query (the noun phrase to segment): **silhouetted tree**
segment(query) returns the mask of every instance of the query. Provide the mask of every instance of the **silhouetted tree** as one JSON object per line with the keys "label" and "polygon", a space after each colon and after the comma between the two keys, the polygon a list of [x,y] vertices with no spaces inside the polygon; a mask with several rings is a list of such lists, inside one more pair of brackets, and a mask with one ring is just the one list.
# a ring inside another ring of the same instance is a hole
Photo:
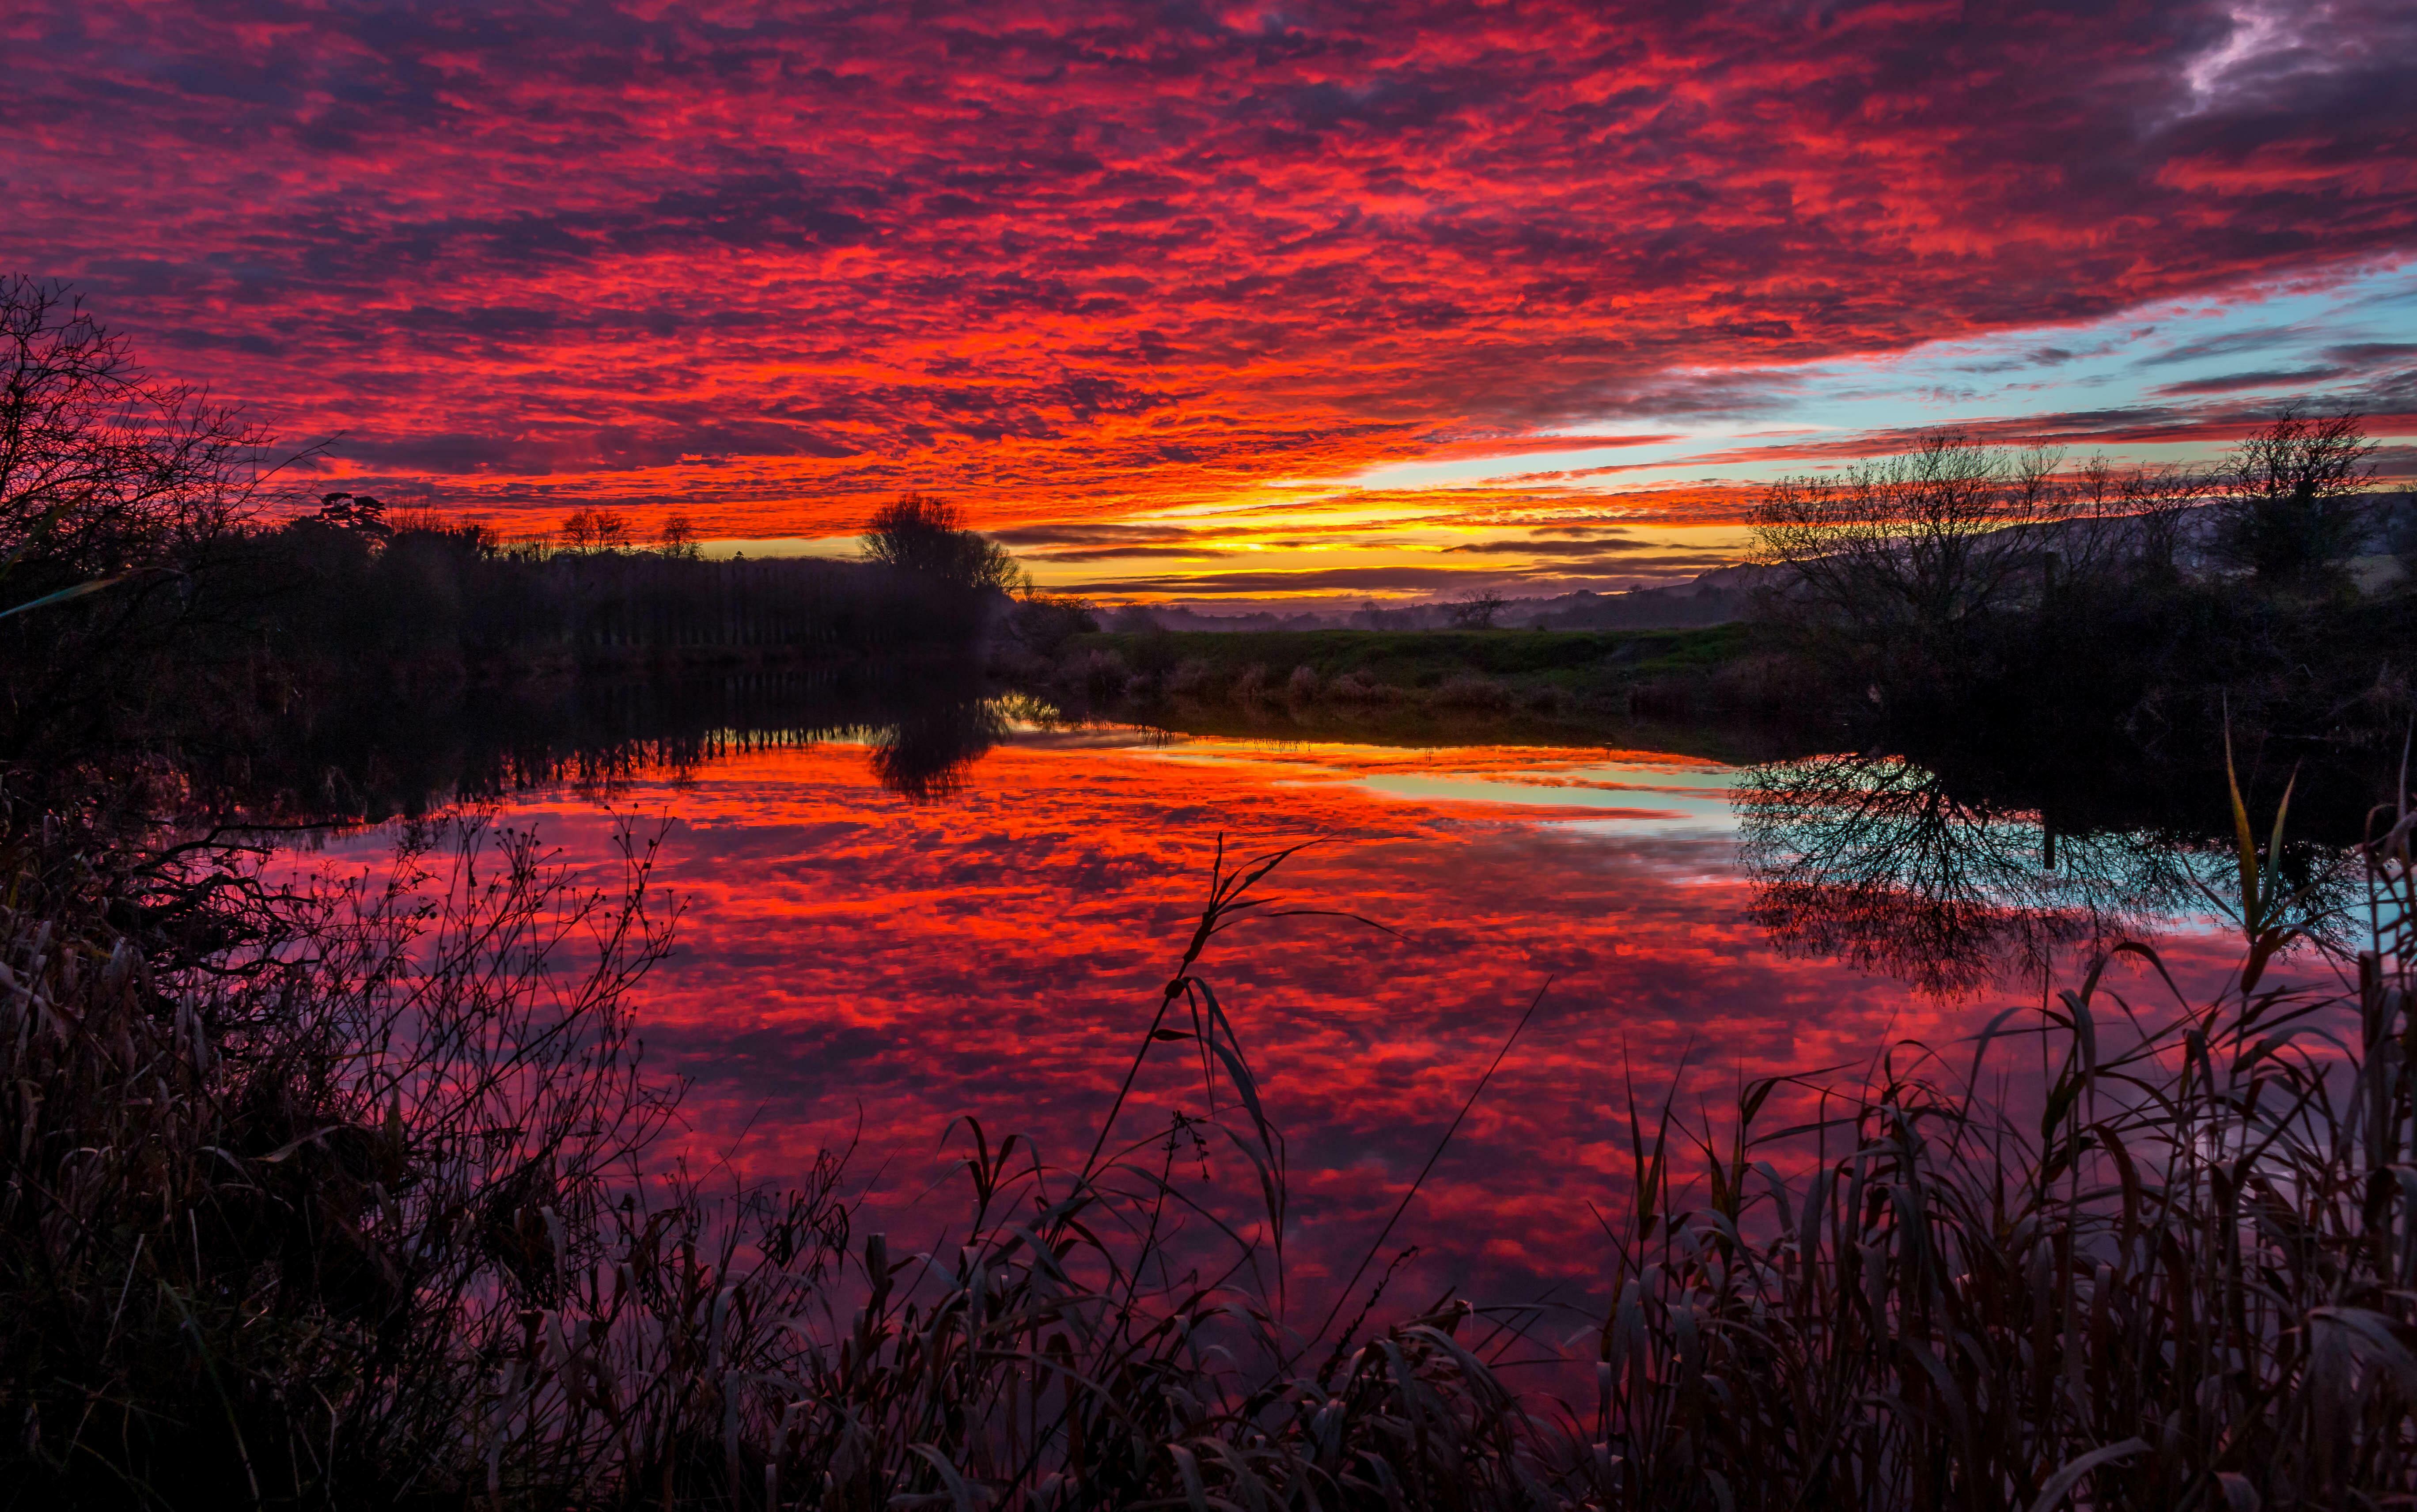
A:
{"label": "silhouetted tree", "polygon": [[196,387],[156,380],[136,362],[125,339],[105,329],[65,285],[11,275],[0,280],[0,568],[9,598],[148,570],[181,571],[242,516],[272,468],[266,464],[266,433]]}
{"label": "silhouetted tree", "polygon": [[385,506],[373,496],[334,491],[323,496],[321,507],[314,517],[318,523],[336,528],[349,530],[380,541],[391,538],[394,529],[385,522]]}
{"label": "silhouetted tree", "polygon": [[2117,471],[2099,459],[2064,473],[2054,451],[1996,448],[1966,434],[1932,434],[1906,455],[1854,465],[1836,476],[1787,478],[1769,485],[1751,514],[1758,563],[1774,571],[1765,611],[1795,629],[1815,652],[1881,689],[1954,690],[1973,678],[2009,615],[2037,609],[2058,589],[2101,591],[2120,581],[2171,576],[2181,513],[2205,491],[2203,481],[2179,469]]}
{"label": "silhouetted tree", "polygon": [[628,544],[631,534],[627,519],[616,512],[596,508],[585,508],[571,512],[562,522],[561,534],[567,549],[582,553],[617,551]]}
{"label": "silhouetted tree", "polygon": [[2237,448],[2221,469],[2213,550],[2219,561],[2247,571],[2263,587],[2301,588],[2324,586],[2362,543],[2371,523],[2364,490],[2373,474],[2366,461],[2375,450],[2356,415],[2346,412],[2328,418],[2312,418],[2291,405]]}
{"label": "silhouetted tree", "polygon": [[947,588],[976,591],[1013,592],[1026,582],[1023,570],[1007,549],[964,527],[962,512],[954,504],[928,496],[907,495],[877,511],[863,535],[863,555],[868,560]]}
{"label": "silhouetted tree", "polygon": [[1448,604],[1448,614],[1451,624],[1456,629],[1491,629],[1509,601],[1497,590],[1487,588]]}
{"label": "silhouetted tree", "polygon": [[131,741],[163,697],[190,703],[204,692],[189,665],[173,664],[172,649],[195,620],[222,611],[224,596],[205,592],[205,567],[227,554],[276,467],[265,431],[192,386],[157,380],[137,363],[126,341],[105,329],[65,286],[23,277],[0,278],[0,605],[25,611],[0,618],[0,763],[9,797],[38,805],[54,784],[94,772],[93,757]]}
{"label": "silhouetted tree", "polygon": [[695,527],[687,514],[675,512],[666,516],[660,527],[658,541],[660,554],[668,558],[695,560],[701,556]]}

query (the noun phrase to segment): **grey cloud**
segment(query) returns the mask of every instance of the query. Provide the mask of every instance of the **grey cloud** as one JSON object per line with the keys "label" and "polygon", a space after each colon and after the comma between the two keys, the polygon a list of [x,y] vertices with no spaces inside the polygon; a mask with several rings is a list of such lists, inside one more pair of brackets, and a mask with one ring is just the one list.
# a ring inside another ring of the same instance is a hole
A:
{"label": "grey cloud", "polygon": [[2306,369],[2257,371],[2212,376],[2161,386],[2156,391],[2161,394],[2182,396],[2229,393],[2260,389],[2320,382],[2342,376],[2349,371],[2341,366]]}
{"label": "grey cloud", "polygon": [[2295,344],[2304,338],[2301,333],[2288,327],[2267,327],[2202,339],[2136,359],[2133,366],[2143,368],[2167,366],[2213,358],[2267,352]]}
{"label": "grey cloud", "polygon": [[1448,553],[1458,553],[1558,557],[1595,557],[1656,549],[1646,542],[1624,540],[1573,540],[1569,541],[1497,541],[1466,543],[1446,548]]}

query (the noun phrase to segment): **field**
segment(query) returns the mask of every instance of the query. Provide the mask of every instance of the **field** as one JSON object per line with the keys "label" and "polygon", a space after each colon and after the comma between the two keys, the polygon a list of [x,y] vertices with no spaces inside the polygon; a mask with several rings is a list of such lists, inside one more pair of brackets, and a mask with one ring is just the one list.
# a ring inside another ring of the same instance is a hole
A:
{"label": "field", "polygon": [[1197,661],[1232,678],[1255,664],[1279,677],[1305,665],[1324,683],[1356,673],[1375,684],[1407,691],[1431,691],[1457,677],[1486,676],[1520,686],[1551,686],[1574,694],[1664,678],[1704,675],[1747,653],[1752,642],[1748,626],[1733,624],[1701,629],[1583,632],[1506,630],[1388,632],[1345,630],[1306,632],[1087,634],[1070,641],[1072,650],[1113,652],[1133,666]]}
{"label": "field", "polygon": [[1148,722],[1202,733],[1262,733],[1270,725],[1382,742],[1524,740],[1618,743],[1620,725],[1651,725],[1665,736],[1709,711],[1765,710],[1771,707],[1763,658],[1749,627],[1731,625],[1706,629],[1594,632],[1517,630],[1087,634],[1069,637],[1044,664],[1024,669],[1016,680],[1082,712]]}

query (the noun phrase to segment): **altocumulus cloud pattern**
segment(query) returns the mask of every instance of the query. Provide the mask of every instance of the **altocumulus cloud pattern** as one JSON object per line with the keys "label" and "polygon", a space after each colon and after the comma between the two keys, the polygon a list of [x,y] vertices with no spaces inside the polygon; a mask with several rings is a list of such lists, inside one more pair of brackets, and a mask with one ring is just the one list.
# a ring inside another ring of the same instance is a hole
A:
{"label": "altocumulus cloud pattern", "polygon": [[[1548,429],[1632,427],[1774,405],[1755,371],[2011,328],[2098,318],[2150,300],[2273,283],[2405,258],[2417,244],[2417,112],[2406,107],[2417,15],[2407,4],[312,4],[291,0],[20,0],[0,22],[11,65],[0,102],[0,264],[73,280],[167,372],[206,378],[300,437],[333,434],[347,474],[533,512],[572,499],[680,500],[725,536],[844,532],[874,494],[916,485],[965,491],[985,525],[1111,518],[1285,477],[1329,477],[1477,446],[1514,452]],[[2409,350],[2385,341],[2352,367],[2372,408],[2409,410]]]}

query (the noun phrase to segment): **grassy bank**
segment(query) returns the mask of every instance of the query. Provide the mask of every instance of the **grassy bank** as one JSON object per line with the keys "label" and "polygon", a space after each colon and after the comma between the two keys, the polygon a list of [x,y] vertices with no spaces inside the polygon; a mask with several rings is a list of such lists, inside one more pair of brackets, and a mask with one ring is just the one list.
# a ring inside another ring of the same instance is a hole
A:
{"label": "grassy bank", "polygon": [[1307,667],[1324,683],[1355,675],[1373,685],[1409,694],[1432,693],[1456,678],[1477,676],[1499,679],[1513,687],[1555,687],[1572,694],[1671,677],[1703,676],[1749,653],[1752,631],[1741,623],[1690,630],[1574,632],[1508,630],[1386,632],[1348,630],[1241,633],[1086,634],[1069,641],[1070,651],[1112,654],[1136,669],[1158,672],[1191,663],[1215,680],[1229,684],[1254,665],[1269,679],[1288,679],[1295,668]]}
{"label": "grassy bank", "polygon": [[1756,642],[1746,625],[1703,629],[1611,632],[1504,630],[1413,632],[1338,630],[1315,632],[1086,634],[1067,637],[1051,655],[1018,669],[1026,679],[1086,695],[1095,708],[1163,704],[1236,708],[1391,709],[1456,716],[1517,714],[1529,724],[1683,714],[1698,707],[1736,707],[1758,701]]}

